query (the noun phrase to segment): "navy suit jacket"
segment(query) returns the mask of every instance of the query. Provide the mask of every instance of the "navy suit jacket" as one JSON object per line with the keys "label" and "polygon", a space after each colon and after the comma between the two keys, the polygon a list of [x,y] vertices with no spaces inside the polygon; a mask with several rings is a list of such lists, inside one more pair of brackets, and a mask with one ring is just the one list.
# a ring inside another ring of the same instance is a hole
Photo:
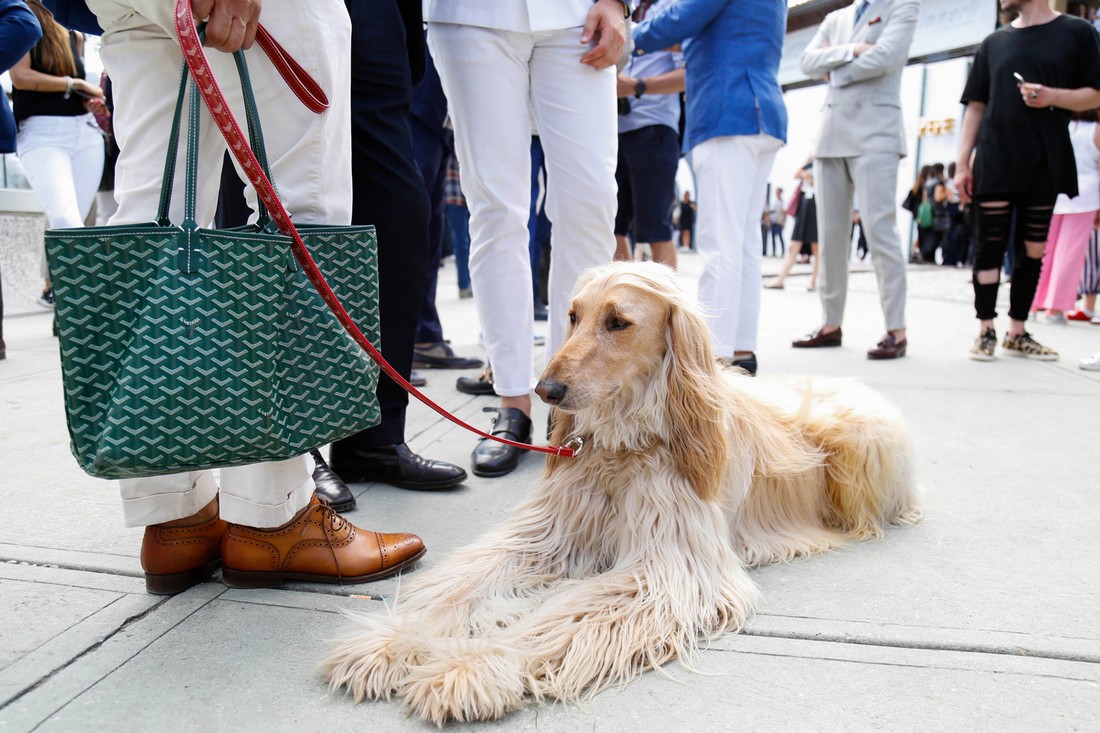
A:
{"label": "navy suit jacket", "polygon": [[[0,0],[0,71],[6,71],[16,64],[38,41],[43,33],[35,15],[22,0]],[[16,123],[6,95],[0,91],[0,149],[0,153],[16,152]]]}
{"label": "navy suit jacket", "polygon": [[84,0],[43,0],[43,4],[52,12],[56,21],[65,27],[93,35],[102,35],[103,32],[94,13],[89,10]]}

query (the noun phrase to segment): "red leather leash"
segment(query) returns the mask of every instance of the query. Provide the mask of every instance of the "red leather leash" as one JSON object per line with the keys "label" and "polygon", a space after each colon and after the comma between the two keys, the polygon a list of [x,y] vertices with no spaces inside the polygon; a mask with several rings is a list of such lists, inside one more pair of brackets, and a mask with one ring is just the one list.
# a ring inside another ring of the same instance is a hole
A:
{"label": "red leather leash", "polygon": [[[584,445],[578,438],[570,441],[573,446],[538,446],[510,440],[487,433],[466,423],[435,403],[414,387],[391,366],[357,327],[340,303],[314,262],[272,185],[262,170],[215,80],[198,35],[189,0],[176,0],[175,27],[186,63],[195,80],[201,96],[228,145],[228,149],[241,166],[282,233],[292,238],[292,251],[313,285],[344,328],[390,378],[424,404],[448,420],[482,437],[518,448],[567,457],[574,457]],[[328,105],[324,93],[308,75],[265,31],[256,35],[263,47],[297,96],[312,110],[321,111],[313,105]]]}

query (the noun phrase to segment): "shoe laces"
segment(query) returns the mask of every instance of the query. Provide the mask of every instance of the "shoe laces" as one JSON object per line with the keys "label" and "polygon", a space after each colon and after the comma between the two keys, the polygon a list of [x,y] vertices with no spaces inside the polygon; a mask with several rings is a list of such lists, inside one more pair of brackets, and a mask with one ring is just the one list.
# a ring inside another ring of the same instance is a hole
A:
{"label": "shoe laces", "polygon": [[334,510],[325,498],[318,497],[319,504],[316,511],[320,513],[322,526],[326,526],[334,532],[340,532],[349,525],[348,520]]}

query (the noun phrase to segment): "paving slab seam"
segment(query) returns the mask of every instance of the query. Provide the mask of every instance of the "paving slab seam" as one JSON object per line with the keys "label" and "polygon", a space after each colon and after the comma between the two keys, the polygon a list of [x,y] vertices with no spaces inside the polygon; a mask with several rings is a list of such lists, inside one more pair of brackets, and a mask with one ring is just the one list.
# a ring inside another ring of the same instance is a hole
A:
{"label": "paving slab seam", "polygon": [[[18,558],[13,558],[0,556],[0,563],[10,565],[16,565],[48,569],[58,569],[126,577],[140,578],[145,576],[142,572],[136,571],[131,572],[91,565],[49,562],[34,562]],[[58,583],[68,585],[70,583]]]}
{"label": "paving slab seam", "polygon": [[929,642],[872,639],[856,637],[844,634],[821,633],[812,635],[777,631],[744,630],[741,635],[762,638],[769,638],[824,642],[889,648],[968,653],[991,654],[1002,656],[1035,659],[1045,659],[1092,664],[1100,664],[1100,655],[1063,653],[1051,650],[1043,650],[1012,649],[1002,646],[975,643]]}
{"label": "paving slab seam", "polygon": [[[128,648],[127,641],[119,641],[123,649],[122,655],[115,654],[116,659],[105,669],[96,670],[94,661],[91,670],[76,673],[77,683],[75,687],[64,688],[65,684],[72,684],[71,680],[64,683],[62,693],[66,698],[63,702],[54,706],[52,701],[46,706],[51,709],[42,717],[39,712],[31,712],[30,716],[39,716],[33,725],[28,725],[24,730],[31,731],[37,730],[54,715],[64,709],[86,692],[102,682],[147,649],[173,628],[177,627],[218,597],[225,589],[220,592],[205,598],[173,622],[170,628],[158,633],[146,634],[143,642]],[[40,679],[1,707],[0,711],[12,706],[21,699],[33,695],[44,688],[52,681],[59,680],[68,672],[82,668],[77,662],[97,659],[93,652],[111,647],[127,631],[134,630],[137,636],[143,636],[140,626],[155,610],[168,608],[178,602],[186,604],[193,603],[196,595],[202,595],[207,591],[200,585],[184,593],[166,598],[155,606],[130,618],[113,632],[49,675]],[[86,678],[82,683],[79,678],[82,673]],[[17,714],[15,723],[18,727],[19,722]],[[52,692],[55,700],[58,696],[56,692]]]}
{"label": "paving slab seam", "polygon": [[[707,651],[732,654],[791,659],[799,659],[887,667],[912,669],[954,671],[966,669],[966,667],[957,665],[941,665],[915,662],[887,661],[865,659],[854,659],[824,654],[817,655],[738,649],[711,649]],[[1026,670],[991,669],[985,671],[989,674],[1015,676],[1030,678],[1043,678],[1096,684],[1097,680],[1093,677],[1049,673],[1038,671]],[[943,651],[947,653],[956,653],[956,650],[932,650],[922,649],[922,651]]]}
{"label": "paving slab seam", "polygon": [[58,373],[62,372],[59,366],[58,367],[46,369],[35,372],[31,372],[15,375],[0,379],[0,384],[12,384],[23,381],[35,379],[41,375]]}
{"label": "paving slab seam", "polygon": [[[16,693],[6,700],[0,702],[0,710],[15,702],[44,684],[61,671],[78,662],[83,658],[96,651],[112,638],[125,630],[132,624],[141,620],[161,607],[169,599],[165,598],[149,608],[127,617],[115,631],[93,643],[77,654],[21,690]],[[120,599],[110,602],[107,607],[116,604]]]}

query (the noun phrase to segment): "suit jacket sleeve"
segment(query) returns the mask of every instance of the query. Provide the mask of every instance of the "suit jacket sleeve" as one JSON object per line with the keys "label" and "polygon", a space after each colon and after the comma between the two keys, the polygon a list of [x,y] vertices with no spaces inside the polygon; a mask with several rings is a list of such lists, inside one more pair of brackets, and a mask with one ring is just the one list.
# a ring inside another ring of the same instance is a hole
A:
{"label": "suit jacket sleeve", "polygon": [[878,39],[869,50],[832,73],[832,83],[836,86],[841,87],[879,77],[903,67],[907,63],[909,50],[915,31],[920,8],[919,0],[909,0],[894,6],[888,17],[884,19],[885,27]]}
{"label": "suit jacket sleeve", "polygon": [[6,71],[16,64],[41,38],[42,30],[33,12],[20,0],[3,0],[0,4],[0,72]]}
{"label": "suit jacket sleeve", "polygon": [[802,54],[800,62],[803,73],[812,78],[824,78],[826,74],[850,61],[850,44],[835,45],[831,41],[837,15],[833,13],[826,17],[819,27],[815,35]]}
{"label": "suit jacket sleeve", "polygon": [[681,0],[668,6],[660,13],[639,23],[634,30],[634,42],[639,49],[649,52],[665,49],[686,39],[697,36],[729,4],[731,0]]}
{"label": "suit jacket sleeve", "polygon": [[96,17],[87,7],[85,0],[43,0],[43,5],[51,11],[58,23],[68,28],[80,31],[87,34],[100,35],[104,32],[100,27]]}

